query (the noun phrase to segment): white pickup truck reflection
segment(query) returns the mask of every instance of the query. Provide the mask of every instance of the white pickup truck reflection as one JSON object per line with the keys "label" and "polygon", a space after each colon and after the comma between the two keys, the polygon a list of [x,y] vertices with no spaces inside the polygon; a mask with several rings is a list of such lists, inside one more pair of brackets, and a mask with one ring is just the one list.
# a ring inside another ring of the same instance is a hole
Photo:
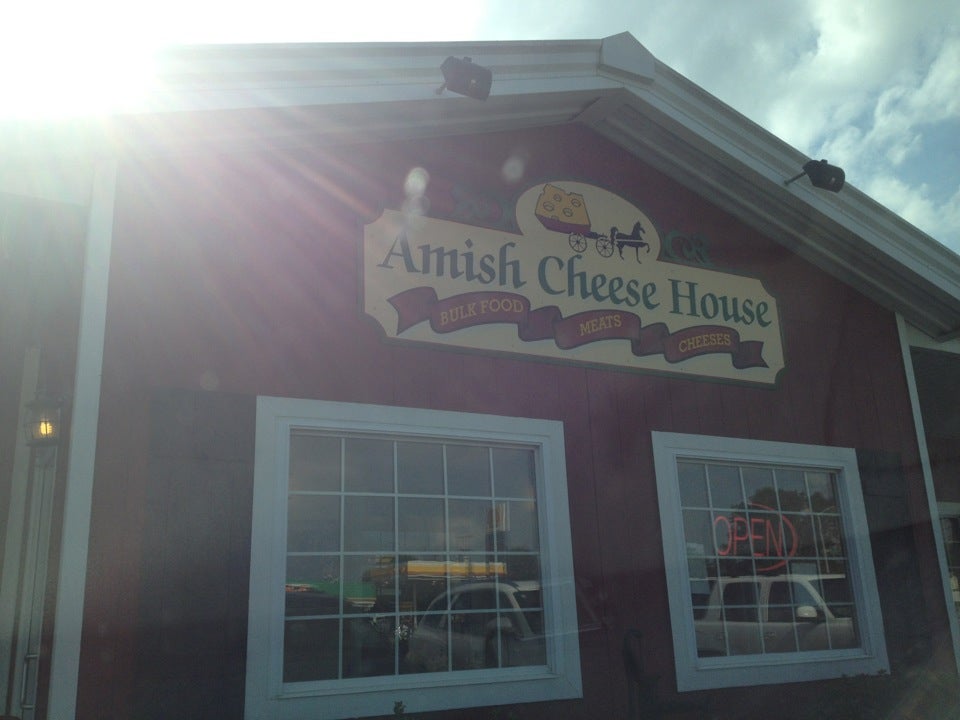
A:
{"label": "white pickup truck reflection", "polygon": [[706,604],[694,602],[694,614],[697,649],[700,657],[818,651],[858,647],[855,608],[849,583],[845,575],[795,575],[724,577],[715,580]]}
{"label": "white pickup truck reflection", "polygon": [[463,583],[434,599],[410,637],[409,650],[404,663],[403,672],[431,672],[545,664],[546,658],[542,603],[539,582],[500,582]]}

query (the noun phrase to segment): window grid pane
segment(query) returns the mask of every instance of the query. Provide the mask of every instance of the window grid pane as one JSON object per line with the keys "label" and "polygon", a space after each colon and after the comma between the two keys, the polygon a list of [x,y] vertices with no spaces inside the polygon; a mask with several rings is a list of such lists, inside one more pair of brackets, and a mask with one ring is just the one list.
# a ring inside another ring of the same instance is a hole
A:
{"label": "window grid pane", "polygon": [[[298,682],[538,664],[546,662],[540,581],[539,526],[536,491],[536,454],[532,448],[449,442],[426,442],[410,438],[295,431],[291,435],[288,510],[284,682]],[[482,608],[481,596],[492,601]]]}
{"label": "window grid pane", "polygon": [[702,657],[813,651],[855,647],[859,645],[855,606],[852,599],[835,473],[814,469],[678,459],[677,468],[693,618],[696,630],[697,652]]}

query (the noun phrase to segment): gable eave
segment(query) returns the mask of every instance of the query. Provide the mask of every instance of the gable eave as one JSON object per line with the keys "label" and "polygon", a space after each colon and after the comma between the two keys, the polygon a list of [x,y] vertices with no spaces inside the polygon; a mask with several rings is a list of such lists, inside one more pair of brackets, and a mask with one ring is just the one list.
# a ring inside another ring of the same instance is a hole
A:
{"label": "gable eave", "polygon": [[[815,190],[806,180],[784,185],[810,159],[657,60],[627,32],[601,40],[510,42],[200,46],[172,49],[159,59],[161,72],[143,101],[82,132],[99,148],[104,143],[145,153],[169,151],[191,146],[234,148],[270,136],[275,142],[335,144],[509,131],[571,123],[583,124],[894,312],[933,337],[948,335],[960,328],[960,257],[849,184],[838,194]],[[450,56],[465,57],[492,70],[494,82],[491,96],[483,102],[440,91],[440,64]],[[49,133],[47,129],[12,127],[15,143],[3,142],[0,154],[52,144],[32,142],[31,133]],[[10,140],[12,126],[0,127],[0,141]]]}

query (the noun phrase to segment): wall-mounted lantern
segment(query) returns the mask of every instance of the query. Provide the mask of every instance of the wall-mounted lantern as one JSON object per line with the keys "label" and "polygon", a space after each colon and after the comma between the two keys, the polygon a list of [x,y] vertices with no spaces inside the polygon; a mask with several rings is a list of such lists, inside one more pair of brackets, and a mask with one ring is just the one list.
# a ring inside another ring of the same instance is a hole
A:
{"label": "wall-mounted lantern", "polygon": [[28,446],[45,446],[56,445],[60,442],[61,428],[61,418],[62,400],[38,394],[36,398],[26,405],[24,426],[26,434],[26,441]]}

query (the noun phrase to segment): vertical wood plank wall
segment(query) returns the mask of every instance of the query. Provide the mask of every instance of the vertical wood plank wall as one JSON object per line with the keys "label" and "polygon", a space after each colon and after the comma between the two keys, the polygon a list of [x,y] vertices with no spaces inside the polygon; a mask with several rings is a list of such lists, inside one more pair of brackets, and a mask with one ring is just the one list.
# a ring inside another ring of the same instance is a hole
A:
{"label": "vertical wood plank wall", "polygon": [[[322,150],[132,159],[121,169],[104,368],[102,418],[78,718],[240,718],[242,709],[254,397],[272,395],[548,418],[564,422],[575,567],[582,594],[581,618],[595,614],[605,627],[581,635],[585,698],[562,706],[562,717],[622,717],[627,698],[619,644],[626,627],[645,631],[648,666],[660,674],[664,693],[673,690],[673,661],[650,433],[655,430],[845,446],[880,454],[898,467],[902,506],[901,542],[911,543],[919,575],[936,574],[935,556],[922,527],[928,522],[894,317],[868,300],[582,127]],[[529,185],[561,177],[593,182],[632,200],[666,233],[674,230],[707,237],[715,266],[760,278],[781,305],[786,366],[777,387],[756,387],[386,343],[375,323],[360,315],[357,259],[362,227],[383,207],[400,207],[405,174],[414,166],[428,169],[431,213],[467,223],[460,197],[472,197],[469,222],[510,231],[513,198]],[[945,623],[942,595],[925,588],[918,593],[931,640]],[[724,691],[725,701],[747,704],[780,701],[776,689]],[[525,173],[519,184],[505,181],[501,167],[511,156],[524,157]],[[522,708],[522,718],[556,717],[557,707]],[[169,440],[185,417],[184,436]]]}

